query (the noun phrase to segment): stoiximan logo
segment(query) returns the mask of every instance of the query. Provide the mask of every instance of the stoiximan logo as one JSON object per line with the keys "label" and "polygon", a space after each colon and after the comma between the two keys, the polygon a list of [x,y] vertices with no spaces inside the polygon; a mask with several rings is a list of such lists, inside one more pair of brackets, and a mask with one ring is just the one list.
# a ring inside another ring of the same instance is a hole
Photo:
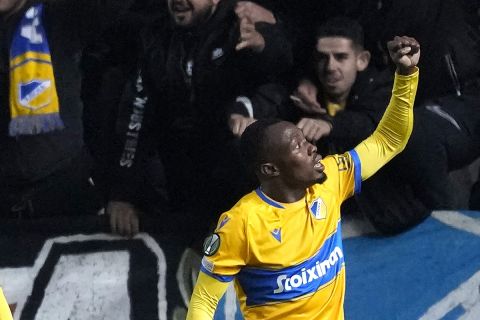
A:
{"label": "stoiximan logo", "polygon": [[220,245],[220,238],[218,234],[214,233],[213,234],[207,237],[204,242],[203,247],[204,254],[207,256],[211,256],[215,254],[218,250]]}

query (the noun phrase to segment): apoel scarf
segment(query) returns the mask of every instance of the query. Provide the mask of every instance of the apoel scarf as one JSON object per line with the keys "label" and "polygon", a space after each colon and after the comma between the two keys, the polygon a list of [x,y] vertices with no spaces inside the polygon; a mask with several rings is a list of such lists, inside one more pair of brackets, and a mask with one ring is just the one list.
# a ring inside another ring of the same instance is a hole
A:
{"label": "apoel scarf", "polygon": [[10,48],[10,112],[11,118],[9,128],[9,135],[14,137],[21,135],[33,135],[65,128],[59,113],[59,104],[49,46],[42,18],[43,4],[37,4],[28,9],[14,32]]}

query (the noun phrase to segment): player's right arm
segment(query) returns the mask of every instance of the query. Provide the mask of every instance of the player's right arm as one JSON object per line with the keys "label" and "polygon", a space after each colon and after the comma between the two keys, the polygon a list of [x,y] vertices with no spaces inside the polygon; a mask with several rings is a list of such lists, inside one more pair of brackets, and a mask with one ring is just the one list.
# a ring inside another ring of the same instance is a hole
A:
{"label": "player's right arm", "polygon": [[225,213],[220,217],[218,225],[214,233],[204,241],[204,256],[202,260],[201,271],[197,280],[191,299],[187,316],[188,320],[196,320],[213,319],[214,313],[219,301],[235,277],[248,260],[248,253],[245,229],[245,222],[241,215],[235,212],[235,208],[230,211]]}
{"label": "player's right arm", "polygon": [[0,320],[13,320],[12,315],[8,304],[3,293],[2,289],[0,287]]}
{"label": "player's right arm", "polygon": [[219,301],[227,289],[231,282],[222,282],[202,272],[200,272],[199,276],[192,295],[188,310],[187,320],[209,320],[213,319],[215,311]]}

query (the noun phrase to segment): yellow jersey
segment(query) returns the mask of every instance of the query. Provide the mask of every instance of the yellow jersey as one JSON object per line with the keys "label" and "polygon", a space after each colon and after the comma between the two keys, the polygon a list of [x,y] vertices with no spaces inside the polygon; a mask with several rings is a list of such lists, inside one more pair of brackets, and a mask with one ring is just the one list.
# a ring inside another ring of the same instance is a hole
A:
{"label": "yellow jersey", "polygon": [[243,315],[247,319],[343,319],[343,303],[345,288],[345,259],[342,246],[340,216],[340,205],[344,200],[360,190],[361,180],[360,162],[357,153],[353,150],[342,155],[329,156],[322,161],[325,167],[326,181],[308,188],[305,197],[295,203],[281,203],[273,200],[265,195],[260,188],[246,195],[230,210],[223,214],[205,252],[201,267],[203,272],[220,281],[227,282],[234,280]]}
{"label": "yellow jersey", "polygon": [[0,320],[13,320],[12,315],[8,304],[3,293],[2,288],[0,288]]}

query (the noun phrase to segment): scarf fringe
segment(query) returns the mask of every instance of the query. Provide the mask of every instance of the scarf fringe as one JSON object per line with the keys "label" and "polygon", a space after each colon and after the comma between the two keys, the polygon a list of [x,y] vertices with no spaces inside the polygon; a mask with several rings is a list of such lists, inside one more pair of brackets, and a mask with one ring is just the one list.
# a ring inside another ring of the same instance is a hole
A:
{"label": "scarf fringe", "polygon": [[9,127],[9,135],[13,137],[21,135],[32,135],[49,132],[56,130],[60,130],[65,128],[64,124],[58,113],[54,113],[52,114],[36,115],[22,116],[11,119]]}

